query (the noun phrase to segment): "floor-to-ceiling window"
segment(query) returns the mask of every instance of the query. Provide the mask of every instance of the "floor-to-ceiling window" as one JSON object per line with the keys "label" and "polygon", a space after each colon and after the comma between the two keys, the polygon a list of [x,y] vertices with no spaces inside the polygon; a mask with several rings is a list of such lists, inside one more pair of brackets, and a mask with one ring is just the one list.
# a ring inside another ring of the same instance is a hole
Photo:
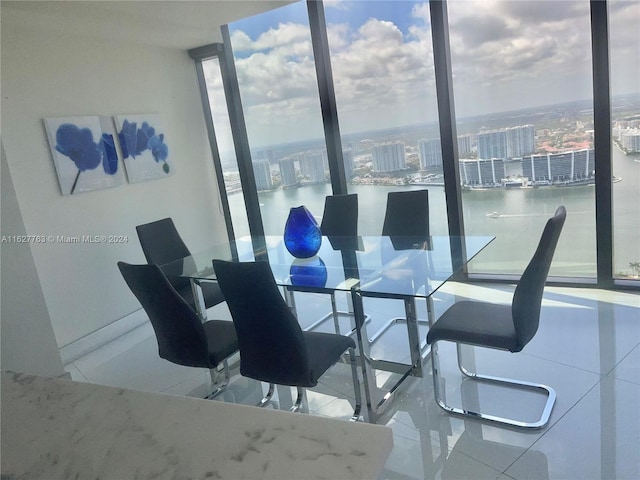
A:
{"label": "floor-to-ceiling window", "polygon": [[[281,235],[290,208],[304,204],[318,219],[322,214],[325,195],[331,195],[331,187],[328,181],[328,169],[312,45],[306,3],[300,2],[229,24],[229,31],[251,155],[265,234]],[[240,198],[230,197],[230,206],[240,208]]]}
{"label": "floor-to-ceiling window", "polygon": [[234,235],[238,237],[249,234],[249,228],[244,199],[242,193],[242,187],[234,145],[227,105],[223,84],[219,57],[212,57],[202,61],[202,68],[208,101],[208,105],[215,130],[215,135],[219,154],[221,170],[223,174],[224,187],[230,210],[231,221],[233,225]]}
{"label": "floor-to-ceiling window", "polygon": [[423,1],[372,1],[355,1],[325,2],[325,12],[331,61],[347,181],[349,193],[357,193],[359,197],[359,231],[365,234],[379,234],[382,227],[388,191],[406,189],[429,189],[430,225],[433,234],[445,234],[447,230],[446,210],[442,182],[442,156],[440,145],[434,79],[428,4]]}
{"label": "floor-to-ceiling window", "polygon": [[[594,184],[595,172],[608,170],[609,158],[596,158],[594,147],[594,107],[607,92],[593,91],[590,4],[587,0],[547,2],[521,0],[497,1],[456,0],[447,2],[450,49],[446,49],[453,77],[462,216],[449,207],[448,221],[463,218],[465,234],[496,234],[496,243],[473,262],[470,273],[519,275],[530,257],[546,220],[560,204],[567,206],[568,217],[550,275],[592,281],[603,276],[596,258],[596,242],[600,253],[613,259],[613,278],[636,281],[640,273],[640,164],[634,151],[640,129],[640,97],[637,79],[640,37],[637,30],[640,14],[637,2],[608,0],[610,41],[604,40],[611,57],[613,245],[602,242],[602,215],[596,224],[595,205],[607,197]],[[305,204],[319,217],[325,195],[331,194],[322,119],[319,98],[326,91],[322,68],[319,91],[315,68],[310,30],[326,27],[339,130],[348,191],[360,194],[360,233],[373,234],[380,232],[387,190],[429,188],[433,234],[447,232],[446,202],[442,186],[442,160],[434,91],[434,69],[431,50],[431,21],[427,2],[399,1],[326,1],[321,21],[306,11],[312,4],[301,2],[228,25],[250,147],[254,175],[266,234],[280,234],[290,207]],[[232,212],[244,209],[241,196],[228,196]],[[229,170],[227,192],[231,192],[233,161]],[[432,41],[444,42],[438,33]]]}
{"label": "floor-to-ceiling window", "polygon": [[622,0],[610,0],[609,5],[609,22],[612,108],[612,141],[613,173],[618,181],[613,186],[613,198],[614,278],[639,280],[640,273],[640,86],[640,3]]}
{"label": "floor-to-ceiling window", "polygon": [[567,208],[568,216],[551,270],[551,275],[574,277],[596,277],[596,247],[593,179],[597,161],[593,149],[593,113],[589,1],[584,0],[554,2],[461,0],[448,3],[452,72],[458,135],[469,139],[471,150],[459,154],[465,233],[496,235],[495,245],[470,266],[473,273],[518,274],[522,272],[534,250],[546,220],[560,204]]}

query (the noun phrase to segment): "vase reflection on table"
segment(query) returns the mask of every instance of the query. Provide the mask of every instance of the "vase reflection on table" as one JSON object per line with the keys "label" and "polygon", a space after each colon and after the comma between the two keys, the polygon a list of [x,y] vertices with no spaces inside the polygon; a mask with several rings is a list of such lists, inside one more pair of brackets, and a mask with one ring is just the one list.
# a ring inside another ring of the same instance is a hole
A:
{"label": "vase reflection on table", "polygon": [[322,234],[317,222],[313,216],[305,206],[291,207],[285,226],[284,235],[285,248],[296,258],[308,258],[312,257],[319,251],[322,241]]}
{"label": "vase reflection on table", "polygon": [[295,259],[291,265],[289,272],[292,285],[301,286],[323,288],[326,284],[328,275],[326,265],[320,257],[315,256],[305,259]]}

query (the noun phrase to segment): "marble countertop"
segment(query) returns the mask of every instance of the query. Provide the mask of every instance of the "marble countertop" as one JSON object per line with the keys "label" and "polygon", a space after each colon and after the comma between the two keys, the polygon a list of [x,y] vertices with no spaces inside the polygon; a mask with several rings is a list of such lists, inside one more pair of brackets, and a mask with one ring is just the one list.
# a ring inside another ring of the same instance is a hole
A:
{"label": "marble countertop", "polygon": [[193,479],[375,479],[380,473],[393,445],[392,432],[387,427],[200,399],[135,391],[2,371],[1,410],[2,476],[13,479]]}

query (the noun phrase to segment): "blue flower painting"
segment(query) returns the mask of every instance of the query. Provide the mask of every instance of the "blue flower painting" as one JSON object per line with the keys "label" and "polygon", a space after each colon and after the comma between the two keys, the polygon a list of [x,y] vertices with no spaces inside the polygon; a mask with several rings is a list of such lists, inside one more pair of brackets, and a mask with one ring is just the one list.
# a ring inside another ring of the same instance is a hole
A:
{"label": "blue flower painting", "polygon": [[164,133],[160,116],[156,114],[141,114],[137,115],[116,116],[116,122],[118,126],[118,134],[128,178],[133,183],[168,176],[174,172],[169,160],[169,150]]}
{"label": "blue flower painting", "polygon": [[101,143],[104,153],[102,162],[105,173],[109,175],[113,175],[117,173],[118,165],[118,159],[117,152],[113,135],[104,133],[102,133]]}
{"label": "blue flower painting", "polygon": [[112,122],[106,117],[88,116],[86,117],[71,117],[49,118],[45,119],[45,125],[60,185],[63,195],[68,195],[116,186],[124,183],[124,176],[122,171],[119,167],[119,160],[113,135],[108,132],[113,131]]}

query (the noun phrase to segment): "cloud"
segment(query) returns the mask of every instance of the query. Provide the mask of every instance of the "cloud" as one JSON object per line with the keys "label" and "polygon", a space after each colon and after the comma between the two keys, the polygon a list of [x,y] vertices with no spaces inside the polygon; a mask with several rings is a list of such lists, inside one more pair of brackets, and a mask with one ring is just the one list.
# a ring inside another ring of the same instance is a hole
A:
{"label": "cloud", "polygon": [[299,24],[290,23],[278,24],[277,29],[270,29],[260,35],[253,45],[254,50],[261,50],[279,47],[295,48],[296,44],[300,42],[305,43],[309,40],[310,35],[308,26]]}
{"label": "cloud", "polygon": [[[544,1],[454,0],[448,4],[450,37],[455,94],[459,116],[497,111],[591,97],[591,51],[589,2],[580,1]],[[344,20],[327,26],[340,124],[344,132],[391,126],[430,121],[435,117],[435,93],[429,11],[427,2],[416,3],[410,11],[411,18],[400,21],[390,17],[378,19],[360,15],[360,24],[354,24],[348,10],[354,3],[337,1],[325,1],[325,8],[344,13]],[[308,25],[287,22],[253,37],[236,29],[231,36],[247,123],[267,129],[275,142],[296,133],[308,138],[323,134],[311,40]],[[640,43],[637,30],[640,6],[639,2],[612,0],[610,4],[612,63],[625,63],[624,78],[631,77],[629,70],[635,69],[637,79]]]}
{"label": "cloud", "polygon": [[450,29],[455,32],[461,38],[464,48],[469,49],[476,49],[481,47],[488,42],[501,42],[514,37],[516,33],[513,28],[509,26],[507,20],[494,14],[486,15],[472,15],[459,17],[456,21],[451,23]]}
{"label": "cloud", "polygon": [[611,80],[613,94],[638,92],[640,83],[640,63],[640,32],[638,27],[640,16],[640,3],[636,1],[613,0],[609,4],[609,24]]}
{"label": "cloud", "polygon": [[346,2],[343,0],[324,0],[323,2],[325,9],[329,8],[333,8],[339,10],[345,10],[345,11],[350,9],[350,2]]}
{"label": "cloud", "polygon": [[[394,116],[405,115],[408,124],[417,120],[416,109],[426,110],[425,101],[429,98],[433,99],[433,79],[430,43],[426,41],[428,34],[419,36],[414,33],[411,38],[405,38],[400,30],[392,22],[370,18],[354,32],[341,30],[342,37],[339,41],[340,48],[335,48],[330,44],[332,55],[332,64],[337,102],[341,112],[362,112],[362,116],[379,116],[382,121],[380,110],[385,109],[386,118],[390,118],[387,110],[395,108]],[[356,120],[347,115],[345,125],[349,130],[354,130]],[[330,38],[338,37],[337,33]]]}
{"label": "cloud", "polygon": [[[531,106],[571,99],[585,98],[591,95],[591,53],[589,4],[585,2],[565,1],[488,1],[482,2],[456,1],[449,4],[451,51],[456,93],[468,98],[471,94],[465,90],[474,91],[476,96],[494,97],[496,101],[495,109],[522,108],[529,102]],[[514,98],[507,98],[506,92],[514,92]]]}
{"label": "cloud", "polygon": [[236,53],[245,51],[249,51],[253,50],[252,46],[253,42],[249,36],[245,32],[238,30],[234,30],[230,36],[232,45]]}
{"label": "cloud", "polygon": [[[425,103],[427,99],[433,100],[433,71],[431,57],[431,40],[429,32],[414,26],[406,39],[394,22],[372,18],[353,29],[347,22],[327,25],[335,89],[340,115],[346,130],[360,130],[358,118],[365,116],[375,119],[402,117],[406,119],[403,123],[416,123],[420,117],[416,107],[423,113],[429,110],[435,112],[435,107],[428,109]],[[290,23],[280,23],[277,28],[272,28],[252,40],[246,33],[236,30],[231,33],[233,51],[240,54],[236,59],[236,67],[247,124],[260,125],[272,131],[280,126],[282,135],[290,134],[294,125],[306,124],[318,137],[322,134],[321,117],[311,42],[308,26]],[[309,121],[308,116],[314,117],[317,121]]]}
{"label": "cloud", "polygon": [[516,1],[511,0],[495,2],[495,6],[491,9],[503,12],[507,16],[516,20],[521,27],[528,26],[535,26],[543,23],[564,22],[578,18],[583,17],[585,12],[585,6],[588,14],[588,6],[584,2],[580,2],[573,0],[550,0]]}

